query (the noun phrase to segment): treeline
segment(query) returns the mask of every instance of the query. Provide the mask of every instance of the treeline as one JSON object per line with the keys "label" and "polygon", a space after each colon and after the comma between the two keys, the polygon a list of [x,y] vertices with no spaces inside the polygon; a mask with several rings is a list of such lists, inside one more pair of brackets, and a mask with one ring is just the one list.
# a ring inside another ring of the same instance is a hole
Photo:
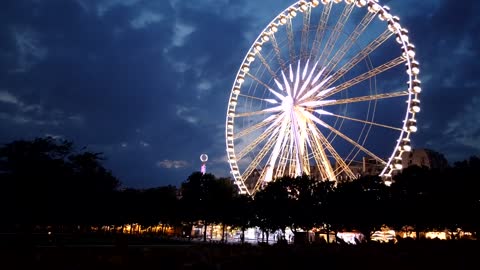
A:
{"label": "treeline", "polygon": [[35,226],[53,225],[70,231],[105,225],[120,225],[138,223],[145,226],[162,224],[179,227],[200,222],[207,225],[214,223],[234,226],[243,229],[256,225],[267,233],[288,228],[308,230],[314,227],[333,231],[358,230],[368,237],[371,231],[378,229],[385,225],[398,230],[405,226],[412,226],[417,232],[431,230],[463,230],[476,233],[480,232],[478,217],[480,206],[480,158],[473,157],[441,171],[417,167],[408,167],[395,177],[392,186],[386,186],[379,177],[364,177],[351,182],[339,183],[317,181],[307,176],[294,178],[284,177],[271,183],[252,198],[239,195],[230,178],[217,178],[210,174],[193,173],[179,187],[167,186],[143,190],[121,189],[119,180],[109,171],[102,166],[102,154],[76,150],[71,142],[55,140],[51,138],[40,138],[30,141],[15,141],[0,148],[0,205],[2,212],[0,225],[3,230],[33,230]]}

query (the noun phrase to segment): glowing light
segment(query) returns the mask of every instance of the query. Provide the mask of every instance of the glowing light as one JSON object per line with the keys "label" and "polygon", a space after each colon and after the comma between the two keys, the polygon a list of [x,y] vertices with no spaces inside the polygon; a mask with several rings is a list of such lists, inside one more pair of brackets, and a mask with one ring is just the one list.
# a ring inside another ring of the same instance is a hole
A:
{"label": "glowing light", "polygon": [[300,7],[301,11],[306,11],[308,9],[308,5],[304,2],[300,4]]}
{"label": "glowing light", "polygon": [[289,11],[289,15],[292,17],[295,17],[297,14],[295,10],[296,9],[292,9]]}
{"label": "glowing light", "polygon": [[420,100],[416,99],[415,99],[413,100],[412,100],[411,104],[411,108],[412,112],[417,113],[419,113],[421,109],[420,106]]}
{"label": "glowing light", "polygon": [[408,152],[410,152],[412,149],[410,142],[410,140],[406,138],[402,140],[401,145],[401,150]]}

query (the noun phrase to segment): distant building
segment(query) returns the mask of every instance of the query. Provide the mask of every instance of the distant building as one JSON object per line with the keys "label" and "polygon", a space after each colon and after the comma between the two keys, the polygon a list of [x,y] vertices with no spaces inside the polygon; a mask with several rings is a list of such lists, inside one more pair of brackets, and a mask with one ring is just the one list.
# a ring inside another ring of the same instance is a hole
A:
{"label": "distant building", "polygon": [[410,152],[404,152],[402,156],[402,164],[404,168],[415,165],[421,167],[427,167],[431,169],[443,169],[448,167],[448,162],[443,154],[437,152],[429,149],[414,149]]}

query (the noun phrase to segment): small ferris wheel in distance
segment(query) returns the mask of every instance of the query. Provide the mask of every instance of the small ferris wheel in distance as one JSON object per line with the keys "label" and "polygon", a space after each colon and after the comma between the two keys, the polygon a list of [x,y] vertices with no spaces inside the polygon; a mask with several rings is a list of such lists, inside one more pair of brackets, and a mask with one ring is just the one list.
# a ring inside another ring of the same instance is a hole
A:
{"label": "small ferris wheel in distance", "polygon": [[201,154],[200,156],[200,160],[202,163],[201,168],[200,170],[202,174],[205,174],[206,172],[206,163],[208,160],[208,155],[206,154]]}
{"label": "small ferris wheel in distance", "polygon": [[326,181],[352,180],[360,177],[357,168],[367,160],[376,168],[375,173],[389,183],[393,173],[403,168],[401,156],[405,152],[411,151],[410,135],[417,131],[417,115],[420,111],[420,66],[416,58],[415,47],[410,39],[408,30],[400,24],[400,18],[392,14],[389,7],[381,5],[378,0],[302,0],[294,3],[275,16],[255,39],[241,63],[231,89],[226,116],[226,150],[231,172],[241,193],[253,195],[266,184],[281,176],[299,176],[305,173]]}

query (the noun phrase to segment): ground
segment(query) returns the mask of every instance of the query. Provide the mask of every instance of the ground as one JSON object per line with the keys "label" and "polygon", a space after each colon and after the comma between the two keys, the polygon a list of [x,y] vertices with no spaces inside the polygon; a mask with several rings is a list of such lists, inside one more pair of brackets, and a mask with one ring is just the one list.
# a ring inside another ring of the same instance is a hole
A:
{"label": "ground", "polygon": [[260,245],[249,245],[210,243],[197,243],[181,241],[144,239],[143,244],[140,238],[135,241],[123,238],[110,243],[93,240],[87,237],[92,244],[76,242],[51,242],[38,244],[19,241],[1,246],[0,269],[78,269],[134,269],[138,270],[149,269],[268,269],[422,269],[471,269],[477,262],[477,255],[480,250],[480,241],[404,241],[397,244],[385,244],[371,243],[357,246],[349,245]]}

